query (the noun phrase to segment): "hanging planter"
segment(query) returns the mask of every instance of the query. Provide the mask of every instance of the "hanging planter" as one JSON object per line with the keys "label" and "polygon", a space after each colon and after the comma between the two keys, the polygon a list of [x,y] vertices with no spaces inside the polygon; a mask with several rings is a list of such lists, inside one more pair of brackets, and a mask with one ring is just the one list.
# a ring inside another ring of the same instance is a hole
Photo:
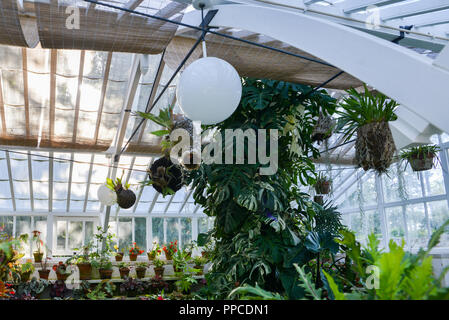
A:
{"label": "hanging planter", "polygon": [[[128,188],[131,186],[127,183],[124,186],[122,183],[122,178],[117,178],[115,182],[108,178],[107,181],[107,187],[111,190],[115,191],[117,197],[116,201],[120,208],[127,209],[133,206],[136,201],[136,196],[134,192]],[[123,173],[122,176],[123,178]]]}
{"label": "hanging planter", "polygon": [[427,145],[423,146],[419,146],[410,148],[404,151],[400,155],[401,159],[408,161],[412,168],[412,170],[416,172],[429,170],[433,168],[438,151],[440,150],[438,146],[432,145]]}
{"label": "hanging planter", "polygon": [[193,170],[199,168],[200,157],[198,152],[193,149],[193,137],[194,131],[193,122],[183,114],[173,114],[173,106],[169,106],[169,107],[160,111],[158,117],[150,113],[145,113],[139,112],[138,114],[142,117],[150,120],[163,127],[163,129],[151,132],[152,134],[163,138],[161,142],[161,148],[167,158],[169,158],[171,149],[182,140],[172,141],[170,139],[170,135],[174,130],[181,129],[185,130],[189,138],[189,150],[175,156],[179,158],[181,166],[188,170]]}
{"label": "hanging planter", "polygon": [[329,194],[331,189],[331,180],[326,177],[326,176],[319,174],[317,177],[317,178],[316,182],[314,186],[315,190],[318,195],[327,194]]}
{"label": "hanging planter", "polygon": [[150,181],[144,183],[148,185],[152,185],[154,189],[160,193],[164,196],[168,194],[173,194],[179,190],[183,185],[183,174],[180,166],[176,165],[167,157],[161,157],[153,163],[149,170],[148,174]]}
{"label": "hanging planter", "polygon": [[346,142],[356,134],[357,136],[355,146],[355,160],[358,166],[362,168],[366,171],[370,169],[376,170],[380,174],[386,172],[392,161],[396,149],[391,131],[388,122],[395,121],[397,117],[394,111],[398,104],[394,101],[389,99],[384,95],[380,93],[373,95],[369,90],[365,84],[365,90],[364,94],[358,93],[354,88],[347,91],[349,95],[340,106],[342,110],[337,112],[340,116],[337,128],[342,131]]}
{"label": "hanging planter", "polygon": [[319,144],[324,141],[331,137],[331,136],[336,125],[336,121],[329,115],[324,115],[324,114],[320,112],[319,117],[313,131],[311,136],[312,142],[316,142]]}
{"label": "hanging planter", "polygon": [[380,173],[386,172],[393,161],[394,154],[396,149],[391,131],[387,122],[373,122],[360,127],[357,131],[357,137],[355,145],[355,158],[357,165],[365,170],[373,169]]}

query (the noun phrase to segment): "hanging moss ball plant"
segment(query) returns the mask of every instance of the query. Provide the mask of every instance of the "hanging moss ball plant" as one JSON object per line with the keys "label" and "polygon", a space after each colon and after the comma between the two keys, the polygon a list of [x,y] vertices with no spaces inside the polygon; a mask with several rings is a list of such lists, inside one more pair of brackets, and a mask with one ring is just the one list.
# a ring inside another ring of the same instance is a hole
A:
{"label": "hanging moss ball plant", "polygon": [[317,178],[316,182],[314,186],[315,190],[318,195],[327,194],[329,194],[331,189],[331,180],[329,179],[325,176],[321,174],[319,174]]}
{"label": "hanging moss ball plant", "polygon": [[169,157],[164,156],[156,160],[152,165],[148,173],[149,177],[149,181],[145,184],[151,184],[155,190],[164,195],[172,194],[178,191],[183,185],[183,173],[180,167],[172,162]]}
{"label": "hanging moss ball plant", "polygon": [[313,131],[311,139],[312,139],[312,142],[316,142],[319,144],[329,138],[330,138],[336,125],[336,121],[329,115],[325,115],[322,113],[320,113],[316,124]]}
{"label": "hanging moss ball plant", "polygon": [[412,168],[412,170],[416,172],[429,170],[434,167],[435,159],[439,150],[440,150],[438,146],[432,145],[425,145],[423,146],[419,146],[410,148],[404,151],[400,155],[401,159],[408,161]]}
{"label": "hanging moss ball plant", "polygon": [[338,129],[342,130],[346,142],[356,134],[355,153],[355,158],[357,165],[365,170],[374,169],[380,174],[386,172],[393,160],[393,157],[396,149],[391,131],[388,122],[395,121],[397,117],[394,111],[398,104],[381,93],[372,94],[365,84],[365,91],[362,95],[354,89],[347,90],[349,96],[345,98],[341,106],[342,110],[336,112],[340,114]]}
{"label": "hanging moss ball plant", "polygon": [[117,178],[115,182],[108,178],[107,181],[107,187],[116,192],[117,198],[117,204],[118,204],[120,208],[127,209],[131,207],[135,204],[136,200],[136,196],[134,192],[128,188],[131,186],[127,183],[124,186],[121,178]]}

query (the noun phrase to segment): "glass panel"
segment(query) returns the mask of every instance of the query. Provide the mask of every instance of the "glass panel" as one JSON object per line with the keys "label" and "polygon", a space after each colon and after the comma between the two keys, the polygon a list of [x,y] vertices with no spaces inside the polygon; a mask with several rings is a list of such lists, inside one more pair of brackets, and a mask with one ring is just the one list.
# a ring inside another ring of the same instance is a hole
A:
{"label": "glass panel", "polygon": [[389,237],[399,243],[400,243],[401,239],[405,237],[405,231],[403,217],[402,207],[394,207],[385,209],[387,222],[389,233]]}
{"label": "glass panel", "polygon": [[184,247],[192,241],[192,219],[190,218],[181,218],[181,241],[182,247]]}
{"label": "glass panel", "polygon": [[[442,201],[436,201],[428,203],[429,215],[429,220],[431,232],[432,233],[439,227],[449,218],[448,202],[445,200]],[[449,246],[449,233],[445,232],[441,237],[441,242],[437,245],[440,247]]]}
{"label": "glass panel", "polygon": [[69,224],[69,240],[68,238],[69,249],[73,250],[71,249],[79,248],[82,246],[83,234],[83,222],[81,221],[70,221]]}
{"label": "glass panel", "polygon": [[135,218],[135,241],[139,247],[143,250],[147,251],[146,244],[146,218]]}
{"label": "glass panel", "polygon": [[45,216],[38,216],[34,217],[34,230],[40,231],[41,233],[40,238],[41,236],[41,239],[44,243],[43,250],[45,251],[44,247],[48,247],[48,244],[46,243],[47,237],[47,217]]}
{"label": "glass panel", "polygon": [[381,228],[380,216],[377,210],[370,210],[372,211],[368,211],[365,213],[366,217],[366,221],[367,233],[369,234],[373,233],[378,237],[376,238],[382,242],[383,237],[382,233]]}
{"label": "glass panel", "polygon": [[442,169],[441,171],[441,166],[439,161],[435,161],[437,167],[427,171],[423,171],[422,174],[424,185],[426,196],[431,196],[445,194],[445,190]]}
{"label": "glass panel", "polygon": [[57,228],[56,226],[57,232],[56,231],[57,236],[57,250],[64,250],[65,248],[66,230],[67,221],[57,221]]}
{"label": "glass panel", "polygon": [[208,231],[208,218],[206,217],[200,217],[202,218],[198,218],[198,233],[204,233]]}
{"label": "glass panel", "polygon": [[119,248],[122,249],[126,249],[132,245],[132,218],[119,218],[119,228],[118,232],[119,236]]}
{"label": "glass panel", "polygon": [[85,234],[84,243],[86,244],[90,242],[93,238],[94,230],[94,222],[92,221],[86,221],[85,224]]}
{"label": "glass panel", "polygon": [[9,236],[12,236],[13,234],[13,225],[14,221],[12,216],[0,216],[0,230],[5,233]]}
{"label": "glass panel", "polygon": [[165,241],[164,239],[163,222],[163,218],[152,218],[152,234],[153,238],[152,240],[157,242],[162,245]]}
{"label": "glass panel", "polygon": [[406,220],[408,231],[408,235],[409,241],[408,245],[412,248],[416,249],[421,247],[425,247],[427,243],[429,235],[428,234],[424,205],[422,202],[421,204],[411,205],[406,206]]}
{"label": "glass panel", "polygon": [[167,236],[166,243],[173,242],[177,240],[179,240],[178,237],[178,231],[180,226],[179,225],[178,218],[166,218],[167,224]]}

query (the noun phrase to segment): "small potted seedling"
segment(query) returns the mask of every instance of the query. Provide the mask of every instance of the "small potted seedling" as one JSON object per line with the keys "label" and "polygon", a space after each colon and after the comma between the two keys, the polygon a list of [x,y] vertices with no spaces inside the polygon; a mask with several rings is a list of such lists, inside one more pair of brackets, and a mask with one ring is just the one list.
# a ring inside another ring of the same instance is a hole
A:
{"label": "small potted seedling", "polygon": [[402,152],[400,156],[401,159],[407,161],[411,166],[413,171],[417,172],[422,171],[430,170],[434,167],[435,159],[437,158],[437,154],[440,150],[439,146],[433,145],[425,145],[423,146],[419,146],[410,148]]}
{"label": "small potted seedling", "polygon": [[129,276],[130,269],[128,263],[124,262],[122,262],[118,264],[120,275],[121,278],[124,279]]}
{"label": "small potted seedling", "polygon": [[35,243],[36,247],[36,251],[33,252],[34,259],[36,263],[41,263],[44,254],[42,250],[42,247],[44,244],[40,237],[41,232],[37,230],[32,231],[33,235],[32,241]]}
{"label": "small potted seedling", "polygon": [[40,270],[38,270],[40,280],[41,279],[48,280],[49,274],[51,270],[47,268],[47,262],[51,259],[47,257],[40,262]]}
{"label": "small potted seedling", "polygon": [[147,252],[148,260],[151,261],[152,261],[161,254],[162,251],[157,241],[153,241],[153,246],[151,250]]}
{"label": "small potted seedling", "polygon": [[117,245],[114,246],[114,247],[116,250],[115,256],[115,260],[118,262],[122,261],[124,256],[124,252],[123,249],[119,249]]}
{"label": "small potted seedling", "polygon": [[57,265],[53,265],[53,269],[56,273],[58,281],[59,280],[65,281],[71,274],[71,273],[68,269],[67,265],[60,261]]}
{"label": "small potted seedling", "polygon": [[136,268],[136,275],[138,279],[140,279],[144,278],[146,273],[147,267],[147,263],[143,262],[139,262],[141,263],[137,263]]}
{"label": "small potted seedling", "polygon": [[330,193],[331,185],[331,180],[329,179],[325,176],[320,173],[319,173],[317,177],[316,182],[314,186],[315,190],[317,194],[328,194]]}
{"label": "small potted seedling", "polygon": [[197,274],[202,275],[203,273],[204,267],[207,262],[207,259],[201,256],[197,256],[193,258],[194,265],[194,269],[198,269]]}
{"label": "small potted seedling", "polygon": [[162,278],[163,277],[164,269],[165,262],[162,260],[157,258],[153,261],[154,267],[154,271],[156,276]]}

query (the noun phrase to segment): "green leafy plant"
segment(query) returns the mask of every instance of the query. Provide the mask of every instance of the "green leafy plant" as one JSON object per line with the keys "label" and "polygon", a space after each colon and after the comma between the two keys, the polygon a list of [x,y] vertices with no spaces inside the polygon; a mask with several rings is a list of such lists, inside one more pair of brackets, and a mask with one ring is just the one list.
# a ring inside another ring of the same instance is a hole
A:
{"label": "green leafy plant", "polygon": [[337,109],[336,113],[340,116],[338,120],[338,130],[344,129],[344,135],[345,141],[349,140],[356,132],[358,128],[373,122],[387,122],[397,120],[397,116],[394,111],[399,104],[395,101],[390,99],[386,96],[379,92],[375,94],[372,93],[364,83],[364,91],[363,95],[353,88],[346,91],[350,95],[344,99],[340,106],[342,110]]}
{"label": "green leafy plant", "polygon": [[176,286],[180,292],[189,293],[192,286],[193,285],[197,283],[197,281],[193,276],[192,272],[194,271],[193,269],[189,268],[189,270],[183,270],[185,271],[181,276],[175,283]]}
{"label": "green leafy plant", "polygon": [[194,256],[192,260],[195,266],[204,266],[208,261],[205,257],[199,256]]}
{"label": "green leafy plant", "polygon": [[400,155],[400,158],[410,164],[414,171],[420,171],[432,169],[434,166],[434,158],[438,159],[437,155],[440,150],[439,146],[433,145],[422,145],[420,146],[412,147],[402,151]]}
{"label": "green leafy plant", "polygon": [[112,297],[115,289],[115,286],[111,281],[107,280],[103,280],[99,283],[98,283],[94,289],[88,289],[88,293],[86,294],[86,298],[90,300],[104,300],[104,299]]}
{"label": "green leafy plant", "polygon": [[153,263],[154,267],[159,268],[164,267],[165,263],[163,260],[157,258],[153,260]]}

